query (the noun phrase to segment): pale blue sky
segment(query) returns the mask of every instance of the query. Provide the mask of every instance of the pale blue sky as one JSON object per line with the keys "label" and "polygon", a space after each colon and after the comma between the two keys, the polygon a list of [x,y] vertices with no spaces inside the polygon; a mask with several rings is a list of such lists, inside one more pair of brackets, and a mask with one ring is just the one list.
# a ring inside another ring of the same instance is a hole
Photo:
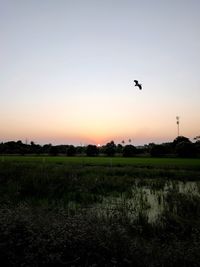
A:
{"label": "pale blue sky", "polygon": [[[134,144],[142,144],[150,142],[163,142],[173,140],[177,135],[176,116],[180,115],[180,134],[192,138],[200,134],[200,107],[199,103],[200,95],[200,16],[200,0],[142,0],[138,1],[118,0],[81,0],[0,0],[0,108],[0,141],[26,139],[41,143],[51,142],[55,144],[62,143],[104,143],[113,139],[117,142],[131,138]],[[144,89],[140,91],[132,85],[135,78],[141,81]]]}

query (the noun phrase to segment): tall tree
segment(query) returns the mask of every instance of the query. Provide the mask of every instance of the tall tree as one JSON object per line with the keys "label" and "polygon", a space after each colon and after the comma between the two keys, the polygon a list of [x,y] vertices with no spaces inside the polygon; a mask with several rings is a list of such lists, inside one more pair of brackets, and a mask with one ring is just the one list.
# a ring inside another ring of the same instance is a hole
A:
{"label": "tall tree", "polygon": [[116,152],[116,146],[114,142],[115,141],[110,141],[112,142],[107,143],[105,147],[105,154],[108,156],[114,156]]}
{"label": "tall tree", "polygon": [[91,144],[87,146],[86,149],[86,155],[89,156],[97,156],[99,154],[99,150],[97,146],[95,145],[91,145]]}

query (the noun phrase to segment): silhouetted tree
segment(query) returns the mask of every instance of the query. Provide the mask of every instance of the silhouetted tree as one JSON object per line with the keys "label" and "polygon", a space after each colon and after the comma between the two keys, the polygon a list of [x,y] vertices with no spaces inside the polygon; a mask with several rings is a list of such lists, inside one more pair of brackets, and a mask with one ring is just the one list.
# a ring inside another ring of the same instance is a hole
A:
{"label": "silhouetted tree", "polygon": [[75,156],[76,152],[76,148],[72,145],[68,145],[70,146],[67,148],[67,156]]}
{"label": "silhouetted tree", "polygon": [[2,143],[0,143],[0,154],[3,154],[4,152],[4,144]]}
{"label": "silhouetted tree", "polygon": [[43,144],[42,151],[44,154],[49,154],[50,152],[50,150],[52,146],[51,144],[45,144],[44,146]]}
{"label": "silhouetted tree", "polygon": [[187,141],[183,141],[183,142],[178,143],[176,146],[175,150],[178,156],[181,157],[196,157],[197,151],[195,145],[192,143]]}
{"label": "silhouetted tree", "polygon": [[156,144],[152,146],[150,150],[150,155],[153,157],[158,157],[163,156],[167,154],[167,150],[165,146],[163,145],[156,145]]}
{"label": "silhouetted tree", "polygon": [[23,144],[21,140],[20,140],[16,142],[14,141],[9,141],[3,144],[3,150],[5,154],[19,154],[24,155],[26,153],[26,149],[27,145]]}
{"label": "silhouetted tree", "polygon": [[148,143],[150,144],[146,145],[145,146],[148,152],[150,152],[152,148],[152,147],[156,145],[155,143]]}
{"label": "silhouetted tree", "polygon": [[105,154],[108,156],[114,156],[116,152],[116,146],[114,142],[115,141],[110,141],[112,142],[107,143],[105,147]]}
{"label": "silhouetted tree", "polygon": [[173,142],[172,144],[174,148],[175,153],[180,157],[195,157],[196,155],[196,148],[194,144],[189,140],[189,138],[182,136],[178,136]]}
{"label": "silhouetted tree", "polygon": [[63,154],[66,155],[66,152],[68,148],[68,145],[59,145],[57,146],[59,153],[59,154]]}
{"label": "silhouetted tree", "polygon": [[175,148],[176,146],[176,145],[182,142],[187,142],[191,143],[191,140],[190,142],[189,138],[182,136],[178,136],[178,137],[174,139],[173,143],[172,143]]}
{"label": "silhouetted tree", "polygon": [[17,153],[21,155],[24,155],[25,154],[25,150],[23,144],[21,140],[18,140],[15,144],[15,148]]}
{"label": "silhouetted tree", "polygon": [[11,154],[9,153],[14,154],[18,154],[19,152],[17,143],[13,141],[9,141],[5,143],[5,153]]}
{"label": "silhouetted tree", "polygon": [[120,153],[121,154],[123,150],[123,146],[120,144],[119,143],[116,147],[116,153]]}
{"label": "silhouetted tree", "polygon": [[199,157],[200,155],[200,140],[197,140],[194,144],[196,151],[196,152],[198,155]]}
{"label": "silhouetted tree", "polygon": [[97,156],[99,154],[99,150],[96,145],[91,145],[91,144],[87,146],[86,149],[86,155],[89,156]]}
{"label": "silhouetted tree", "polygon": [[49,153],[51,156],[57,156],[58,154],[58,150],[57,146],[51,146]]}
{"label": "silhouetted tree", "polygon": [[193,138],[195,139],[193,140],[200,141],[200,136],[197,136]]}
{"label": "silhouetted tree", "polygon": [[136,155],[137,151],[136,147],[132,145],[126,145],[123,150],[123,156],[126,157],[131,157]]}
{"label": "silhouetted tree", "polygon": [[76,154],[82,155],[85,154],[86,148],[85,146],[77,146],[76,149]]}
{"label": "silhouetted tree", "polygon": [[29,152],[33,154],[38,154],[42,153],[42,147],[40,145],[36,144],[32,141],[31,142],[29,148]]}

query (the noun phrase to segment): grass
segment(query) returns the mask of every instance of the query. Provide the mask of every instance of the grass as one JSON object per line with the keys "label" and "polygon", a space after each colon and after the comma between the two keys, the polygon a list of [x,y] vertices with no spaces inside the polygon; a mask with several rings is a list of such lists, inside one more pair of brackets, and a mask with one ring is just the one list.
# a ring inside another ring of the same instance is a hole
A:
{"label": "grass", "polygon": [[45,203],[63,203],[66,205],[72,201],[82,204],[88,204],[102,201],[102,197],[111,195],[117,192],[121,193],[125,192],[129,193],[137,179],[141,186],[148,179],[153,187],[163,186],[165,181],[170,179],[177,180],[200,180],[199,164],[199,160],[193,159],[163,159],[141,158],[112,158],[100,157],[96,158],[78,157],[23,157],[9,156],[4,158],[0,163],[0,181],[1,185],[0,192],[0,200],[4,201],[7,200],[15,202],[26,201],[41,205],[41,201]]}
{"label": "grass", "polygon": [[[0,160],[0,262],[5,266],[147,266],[161,266],[165,267],[180,266],[198,266],[200,259],[199,253],[200,249],[200,197],[196,195],[179,193],[177,185],[179,180],[189,181],[200,181],[200,159],[154,158],[142,158],[98,157],[94,158],[82,157],[42,157],[2,156]],[[147,187],[154,191],[163,189],[167,181],[173,181],[174,186],[164,197],[166,206],[156,222],[149,222],[145,212],[149,207],[141,188]],[[101,204],[105,198],[119,198],[123,195],[123,199],[110,208],[104,208]],[[135,198],[137,203],[133,206],[129,201]]]}
{"label": "grass", "polygon": [[200,170],[200,159],[174,158],[154,158],[146,157],[148,158],[138,157],[129,158],[117,157],[111,157],[113,158],[107,157],[67,157],[59,156],[55,157],[45,156],[1,156],[1,162],[5,162],[9,161],[14,162],[23,162],[52,163],[74,165],[79,165],[110,166],[137,166],[142,167],[146,166],[151,167],[155,167],[162,166],[160,167],[189,168],[193,168]]}
{"label": "grass", "polygon": [[198,266],[200,258],[199,254],[200,244],[200,228],[198,223],[192,225],[188,220],[181,220],[181,218],[173,215],[167,214],[162,217],[163,224],[151,225],[147,221],[141,214],[135,222],[130,221],[124,210],[119,209],[113,212],[113,217],[100,217],[94,212],[77,213],[72,216],[62,209],[52,210],[41,208],[32,208],[26,205],[19,205],[14,208],[0,207],[0,231],[1,235],[0,244],[0,258],[2,266],[132,266],[141,267],[162,266],[166,267],[179,266],[189,266],[193,267]]}
{"label": "grass", "polygon": [[[23,200],[37,202],[36,200],[47,199],[49,203],[55,200],[63,200],[66,204],[70,201],[75,201],[83,204],[101,201],[102,196],[106,196],[115,192],[129,192],[137,178],[142,183],[145,179],[156,180],[156,183],[151,182],[154,187],[159,183],[163,185],[162,181],[170,179],[178,180],[200,180],[200,176],[198,160],[174,159],[156,159],[146,158],[142,159],[134,158],[104,158],[62,157],[11,157],[6,157],[0,163],[0,179],[1,187],[0,192],[1,194],[0,199],[7,199],[19,202]],[[187,162],[186,166],[183,164]]]}

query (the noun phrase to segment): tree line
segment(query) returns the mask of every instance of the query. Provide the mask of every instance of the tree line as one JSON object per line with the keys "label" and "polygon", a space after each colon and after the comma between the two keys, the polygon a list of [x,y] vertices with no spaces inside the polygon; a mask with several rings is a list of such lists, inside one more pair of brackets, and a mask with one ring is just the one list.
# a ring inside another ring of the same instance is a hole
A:
{"label": "tree line", "polygon": [[200,136],[194,138],[195,142],[191,142],[189,138],[183,136],[179,136],[171,142],[167,143],[158,144],[152,143],[143,146],[137,147],[131,144],[124,145],[124,141],[122,144],[115,144],[113,140],[107,143],[107,144],[100,147],[93,144],[90,144],[86,146],[62,145],[57,145],[47,144],[43,145],[35,144],[33,141],[28,144],[22,142],[21,140],[17,141],[9,141],[4,143],[0,143],[0,154],[3,155],[9,154],[18,155],[47,155],[56,156],[60,155],[73,156],[96,156],[103,155],[112,157],[115,156],[122,156],[127,157],[142,156],[163,157],[167,156],[190,157],[200,157]]}

